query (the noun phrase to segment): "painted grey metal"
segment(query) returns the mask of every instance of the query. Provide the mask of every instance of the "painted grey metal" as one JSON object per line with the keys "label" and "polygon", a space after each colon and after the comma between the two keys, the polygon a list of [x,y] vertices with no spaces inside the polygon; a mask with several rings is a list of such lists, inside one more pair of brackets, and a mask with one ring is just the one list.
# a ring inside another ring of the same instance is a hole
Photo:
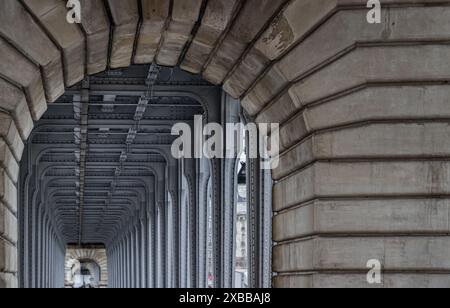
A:
{"label": "painted grey metal", "polygon": [[[65,248],[67,244],[104,244],[107,250],[110,287],[206,287],[208,278],[207,265],[207,222],[208,182],[212,183],[214,262],[215,287],[231,287],[233,283],[234,263],[234,203],[235,179],[235,160],[212,159],[187,159],[180,161],[173,158],[170,151],[174,138],[171,134],[171,126],[181,121],[193,127],[194,115],[203,114],[205,123],[235,123],[240,119],[236,108],[237,102],[222,94],[220,89],[186,74],[176,73],[171,81],[162,83],[158,79],[148,83],[148,70],[153,68],[146,66],[123,72],[121,77],[111,78],[106,73],[90,77],[89,81],[69,89],[57,103],[49,106],[49,110],[37,124],[30,137],[22,159],[19,186],[20,256],[20,285],[26,287],[63,286]],[[258,200],[264,200],[264,210],[259,211],[252,205],[256,215],[253,219],[255,231],[261,239],[268,236],[268,187],[258,189]],[[182,215],[183,201],[181,193],[182,175],[186,176],[188,196],[187,212]],[[267,257],[271,253],[264,249],[264,265],[257,261],[252,270],[268,273]],[[255,278],[254,286],[268,282],[266,273],[263,279]],[[252,258],[257,258],[260,248],[255,241]],[[168,206],[169,193],[171,197],[170,216]],[[256,184],[262,177],[251,179]],[[183,236],[190,240],[182,244]]]}
{"label": "painted grey metal", "polygon": [[[236,209],[235,198],[237,190],[237,174],[236,165],[237,157],[239,156],[237,144],[236,143],[234,151],[229,154],[236,158],[227,158],[222,161],[223,175],[223,188],[222,192],[223,212],[223,248],[223,287],[228,288],[232,288],[234,284],[235,247],[235,225]],[[222,97],[222,108],[223,126],[230,124],[236,124],[241,123],[240,114],[240,106],[239,102],[224,94]],[[231,136],[226,135],[230,132],[225,131],[225,139],[230,139]],[[241,141],[234,139],[238,142]]]}

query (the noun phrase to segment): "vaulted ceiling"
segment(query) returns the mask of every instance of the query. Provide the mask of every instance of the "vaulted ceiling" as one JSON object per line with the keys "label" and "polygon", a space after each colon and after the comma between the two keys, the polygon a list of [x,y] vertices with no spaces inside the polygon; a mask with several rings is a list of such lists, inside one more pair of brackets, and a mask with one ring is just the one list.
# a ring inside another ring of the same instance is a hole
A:
{"label": "vaulted ceiling", "polygon": [[[105,243],[143,204],[147,204],[155,180],[153,170],[166,167],[167,161],[162,152],[170,147],[175,137],[170,134],[173,124],[180,122],[191,122],[195,114],[203,114],[203,107],[197,100],[176,92],[182,87],[189,88],[194,94],[196,89],[213,87],[211,85],[192,75],[173,69],[161,69],[155,66],[133,66],[124,70],[114,70],[91,77],[87,80],[69,89],[63,96],[50,106],[31,134],[26,151],[28,159],[23,164],[37,165],[35,169],[22,168],[22,172],[26,172],[36,178],[39,194],[43,194],[44,202],[54,216],[66,243]],[[83,114],[83,95],[87,95],[87,115]]]}

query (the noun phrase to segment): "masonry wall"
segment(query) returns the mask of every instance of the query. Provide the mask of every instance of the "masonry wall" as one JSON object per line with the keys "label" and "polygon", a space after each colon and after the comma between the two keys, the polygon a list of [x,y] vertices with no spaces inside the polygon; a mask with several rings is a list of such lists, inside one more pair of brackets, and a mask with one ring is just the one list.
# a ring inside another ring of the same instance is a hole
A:
{"label": "masonry wall", "polygon": [[411,286],[416,287],[450,286],[449,239],[450,154],[448,101],[450,72],[449,60],[450,12],[449,1],[419,0],[382,0],[382,24],[369,24],[366,20],[366,0],[339,0],[247,1],[245,5],[239,1],[210,1],[205,10],[201,10],[200,1],[175,1],[172,18],[167,19],[166,1],[158,1],[157,14],[149,9],[150,1],[143,1],[144,27],[137,33],[139,11],[135,1],[107,1],[113,20],[109,19],[100,1],[85,2],[86,17],[81,25],[68,25],[58,12],[65,3],[57,0],[35,1],[3,0],[0,5],[0,118],[0,286],[16,287],[16,253],[17,163],[33,122],[41,116],[48,103],[62,95],[65,87],[80,81],[86,73],[101,71],[109,65],[113,68],[154,61],[164,65],[178,65],[191,72],[200,73],[209,81],[223,85],[227,92],[242,99],[242,105],[257,122],[280,122],[282,152],[280,166],[274,170],[274,270],[278,275],[274,280],[274,287],[366,287],[367,260],[380,259],[384,270],[383,287]]}
{"label": "masonry wall", "polygon": [[[283,152],[280,165],[274,172],[274,240],[277,244],[274,250],[274,271],[280,274],[274,280],[275,287],[423,287],[450,286],[449,265],[449,194],[450,190],[449,153],[449,66],[447,57],[450,47],[447,42],[450,26],[450,8],[446,5],[425,7],[418,0],[416,5],[395,6],[383,9],[382,23],[378,25],[367,24],[364,16],[367,11],[358,9],[340,10],[330,16],[268,71],[243,102],[259,122],[279,120],[282,124],[280,131]],[[382,285],[369,285],[366,280],[368,260],[380,260],[384,271]],[[291,14],[303,22],[313,15]],[[275,97],[266,91],[273,88],[282,89]],[[285,13],[287,23],[290,14],[288,9]],[[298,29],[291,29],[294,36]]]}

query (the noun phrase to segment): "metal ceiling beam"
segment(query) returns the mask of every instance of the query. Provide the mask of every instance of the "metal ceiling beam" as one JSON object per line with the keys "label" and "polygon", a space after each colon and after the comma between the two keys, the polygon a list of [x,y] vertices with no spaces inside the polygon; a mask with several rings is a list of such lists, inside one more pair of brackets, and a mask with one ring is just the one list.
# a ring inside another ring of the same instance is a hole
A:
{"label": "metal ceiling beam", "polygon": [[86,159],[88,148],[88,125],[89,103],[90,96],[89,89],[89,77],[87,77],[82,83],[81,108],[80,129],[80,153],[79,160],[80,164],[79,171],[79,197],[80,201],[79,210],[79,231],[78,242],[80,246],[82,244],[83,230],[83,216],[85,197],[85,183],[86,163]]}
{"label": "metal ceiling beam", "polygon": [[[37,196],[42,196],[42,200],[35,200],[50,207],[58,223],[58,227],[70,242],[82,244],[91,241],[101,242],[113,234],[117,233],[117,228],[124,225],[142,206],[142,202],[155,202],[149,199],[155,189],[155,179],[146,170],[158,170],[158,177],[164,176],[161,170],[165,168],[170,160],[171,137],[170,132],[173,125],[180,122],[192,124],[194,114],[204,114],[203,103],[213,101],[217,94],[217,88],[202,84],[179,84],[161,85],[158,76],[159,67],[153,67],[138,78],[116,77],[109,80],[105,76],[100,82],[96,76],[69,90],[56,103],[49,105],[49,109],[37,124],[30,137],[31,159],[37,171]],[[144,180],[149,182],[146,187],[148,194],[131,193],[138,186],[134,181]],[[186,76],[178,76],[174,74],[173,79],[190,79]]]}

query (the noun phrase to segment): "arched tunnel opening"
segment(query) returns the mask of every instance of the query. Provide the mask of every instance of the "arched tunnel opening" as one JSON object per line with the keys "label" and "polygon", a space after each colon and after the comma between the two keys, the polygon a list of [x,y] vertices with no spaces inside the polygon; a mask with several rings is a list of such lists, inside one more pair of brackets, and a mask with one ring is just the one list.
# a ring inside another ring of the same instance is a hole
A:
{"label": "arched tunnel opening", "polygon": [[68,245],[65,250],[64,287],[67,288],[81,289],[90,288],[88,289],[104,288],[108,288],[108,260],[105,246],[100,244],[94,245],[87,245],[85,244],[81,246],[77,245]]}
{"label": "arched tunnel opening", "polygon": [[[26,143],[20,167],[19,222],[19,251],[20,257],[19,280],[23,287],[105,287],[107,282],[112,287],[215,287],[218,279],[226,279],[229,286],[245,288],[250,286],[251,275],[249,264],[257,264],[249,252],[270,242],[272,212],[270,194],[250,205],[247,184],[256,189],[265,181],[271,183],[270,171],[257,183],[248,183],[246,176],[247,172],[244,115],[238,101],[228,96],[219,88],[195,76],[177,69],[163,68],[156,65],[142,65],[97,74],[68,89],[64,95],[51,105],[36,124]],[[228,132],[240,146],[230,158],[221,161],[217,158],[220,170],[211,163],[213,158],[173,157],[174,142],[189,131],[183,131],[178,135],[173,130],[175,124],[195,128],[195,119],[202,119],[202,126],[215,118],[235,125],[239,131]],[[98,246],[103,247],[108,266],[108,280],[101,280],[89,262],[67,260],[67,251],[72,251],[74,246],[84,250]],[[226,277],[221,277],[217,268],[218,259],[227,261]],[[263,270],[267,287],[270,283],[271,269],[267,262]],[[260,242],[249,248],[250,236],[261,237]],[[259,216],[250,217],[251,206],[258,207]],[[258,230],[256,219],[263,219],[267,223]],[[266,257],[270,258],[271,244],[264,246]],[[228,243],[224,248],[216,244],[218,240]],[[218,219],[223,219],[224,225],[218,230]],[[123,275],[124,280],[116,281],[116,275]],[[215,192],[208,195],[208,186]],[[216,196],[223,189],[223,197]]]}

